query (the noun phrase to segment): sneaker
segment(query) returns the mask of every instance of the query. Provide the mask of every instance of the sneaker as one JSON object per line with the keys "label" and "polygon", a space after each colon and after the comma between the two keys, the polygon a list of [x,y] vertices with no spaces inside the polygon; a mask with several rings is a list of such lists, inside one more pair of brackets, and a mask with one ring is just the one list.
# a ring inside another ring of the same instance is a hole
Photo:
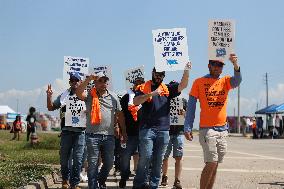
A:
{"label": "sneaker", "polygon": [[173,187],[175,189],[182,189],[182,187],[180,181],[181,180],[175,179],[175,181]]}
{"label": "sneaker", "polygon": [[126,186],[126,180],[122,179],[121,179],[119,183],[119,188],[125,188]]}
{"label": "sneaker", "polygon": [[83,181],[84,176],[82,172],[80,174],[80,181]]}
{"label": "sneaker", "polygon": [[104,183],[99,183],[99,189],[107,189],[106,184]]}
{"label": "sneaker", "polygon": [[168,178],[165,174],[164,176],[163,174],[161,184],[163,186],[167,186],[168,184]]}
{"label": "sneaker", "polygon": [[88,176],[86,174],[84,177],[83,175],[82,182],[84,183],[88,182]]}
{"label": "sneaker", "polygon": [[67,180],[63,180],[62,183],[62,189],[69,189],[69,181]]}

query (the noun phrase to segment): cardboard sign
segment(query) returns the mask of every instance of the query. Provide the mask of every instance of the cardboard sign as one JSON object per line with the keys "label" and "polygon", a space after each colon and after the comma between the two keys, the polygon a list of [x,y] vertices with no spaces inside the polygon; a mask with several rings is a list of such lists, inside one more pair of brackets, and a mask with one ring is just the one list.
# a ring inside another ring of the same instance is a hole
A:
{"label": "cardboard sign", "polygon": [[171,29],[160,29],[154,30],[152,31],[153,37],[153,41],[155,60],[155,67],[157,71],[169,71],[184,70],[185,65],[189,61],[188,52],[187,37],[185,28],[175,28]]}
{"label": "cardboard sign", "polygon": [[139,67],[127,70],[126,72],[125,70],[124,77],[125,75],[126,88],[127,90],[132,88],[136,79],[136,78],[141,77],[141,78],[145,78],[144,66],[140,66],[142,67]]}
{"label": "cardboard sign", "polygon": [[171,98],[170,105],[170,125],[183,125],[184,123],[184,119],[185,119],[183,115],[181,114],[181,110],[183,110],[183,102],[181,97],[176,97],[172,99]]}
{"label": "cardboard sign", "polygon": [[223,61],[228,60],[230,54],[234,52],[235,40],[235,22],[231,20],[210,20],[208,26],[208,44],[209,60],[219,60]]}
{"label": "cardboard sign", "polygon": [[85,102],[80,100],[75,94],[73,95],[68,97],[66,101],[66,105],[65,122],[65,126],[78,127],[86,127],[86,109]]}
{"label": "cardboard sign", "polygon": [[69,86],[69,81],[70,75],[68,74],[76,72],[80,75],[82,81],[83,80],[84,80],[86,75],[88,75],[89,71],[89,58],[75,57],[68,56],[64,56],[64,60],[63,77],[64,85]]}

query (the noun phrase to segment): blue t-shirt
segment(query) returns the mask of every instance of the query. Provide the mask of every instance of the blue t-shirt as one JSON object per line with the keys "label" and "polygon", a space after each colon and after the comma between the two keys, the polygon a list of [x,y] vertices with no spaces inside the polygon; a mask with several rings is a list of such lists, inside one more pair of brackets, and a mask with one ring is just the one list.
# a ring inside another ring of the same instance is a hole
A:
{"label": "blue t-shirt", "polygon": [[[169,130],[170,126],[170,101],[171,99],[176,97],[180,94],[178,91],[178,85],[167,85],[169,92],[169,96],[153,96],[151,101],[149,102],[147,101],[142,104],[141,113],[140,129],[147,128],[156,128],[161,131],[165,131]],[[136,91],[136,96],[143,95],[145,94],[140,91]],[[152,87],[152,91],[153,91],[157,88]]]}

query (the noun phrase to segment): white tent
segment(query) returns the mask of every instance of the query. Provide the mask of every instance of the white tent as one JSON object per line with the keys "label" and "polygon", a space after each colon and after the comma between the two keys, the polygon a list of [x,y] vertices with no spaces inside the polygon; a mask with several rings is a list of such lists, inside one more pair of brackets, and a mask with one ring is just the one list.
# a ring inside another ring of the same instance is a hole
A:
{"label": "white tent", "polygon": [[6,105],[0,105],[0,115],[2,114],[13,113],[17,113],[15,111],[8,106]]}

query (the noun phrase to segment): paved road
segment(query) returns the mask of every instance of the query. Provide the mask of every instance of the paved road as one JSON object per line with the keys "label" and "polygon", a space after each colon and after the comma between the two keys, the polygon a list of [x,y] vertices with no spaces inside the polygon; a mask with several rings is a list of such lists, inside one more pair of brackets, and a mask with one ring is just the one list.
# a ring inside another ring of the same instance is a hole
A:
{"label": "paved road", "polygon": [[[214,187],[216,189],[224,189],[228,188],[233,189],[265,189],[267,188],[284,189],[284,139],[273,139],[275,140],[267,139],[256,140],[240,137],[228,137],[228,144],[229,148],[223,164],[220,164],[217,175],[216,181]],[[202,150],[198,142],[198,137],[196,136],[192,142],[186,141],[181,182],[186,189],[199,188],[199,183],[200,175],[204,165],[203,161]],[[169,166],[169,188],[172,186],[174,178],[174,160],[171,158]],[[110,176],[107,184],[108,188],[117,188],[117,181],[119,177]],[[133,177],[127,184],[127,188],[131,188]],[[80,184],[83,188],[87,188],[87,184],[85,183]],[[57,185],[52,188],[57,188],[61,185]]]}

